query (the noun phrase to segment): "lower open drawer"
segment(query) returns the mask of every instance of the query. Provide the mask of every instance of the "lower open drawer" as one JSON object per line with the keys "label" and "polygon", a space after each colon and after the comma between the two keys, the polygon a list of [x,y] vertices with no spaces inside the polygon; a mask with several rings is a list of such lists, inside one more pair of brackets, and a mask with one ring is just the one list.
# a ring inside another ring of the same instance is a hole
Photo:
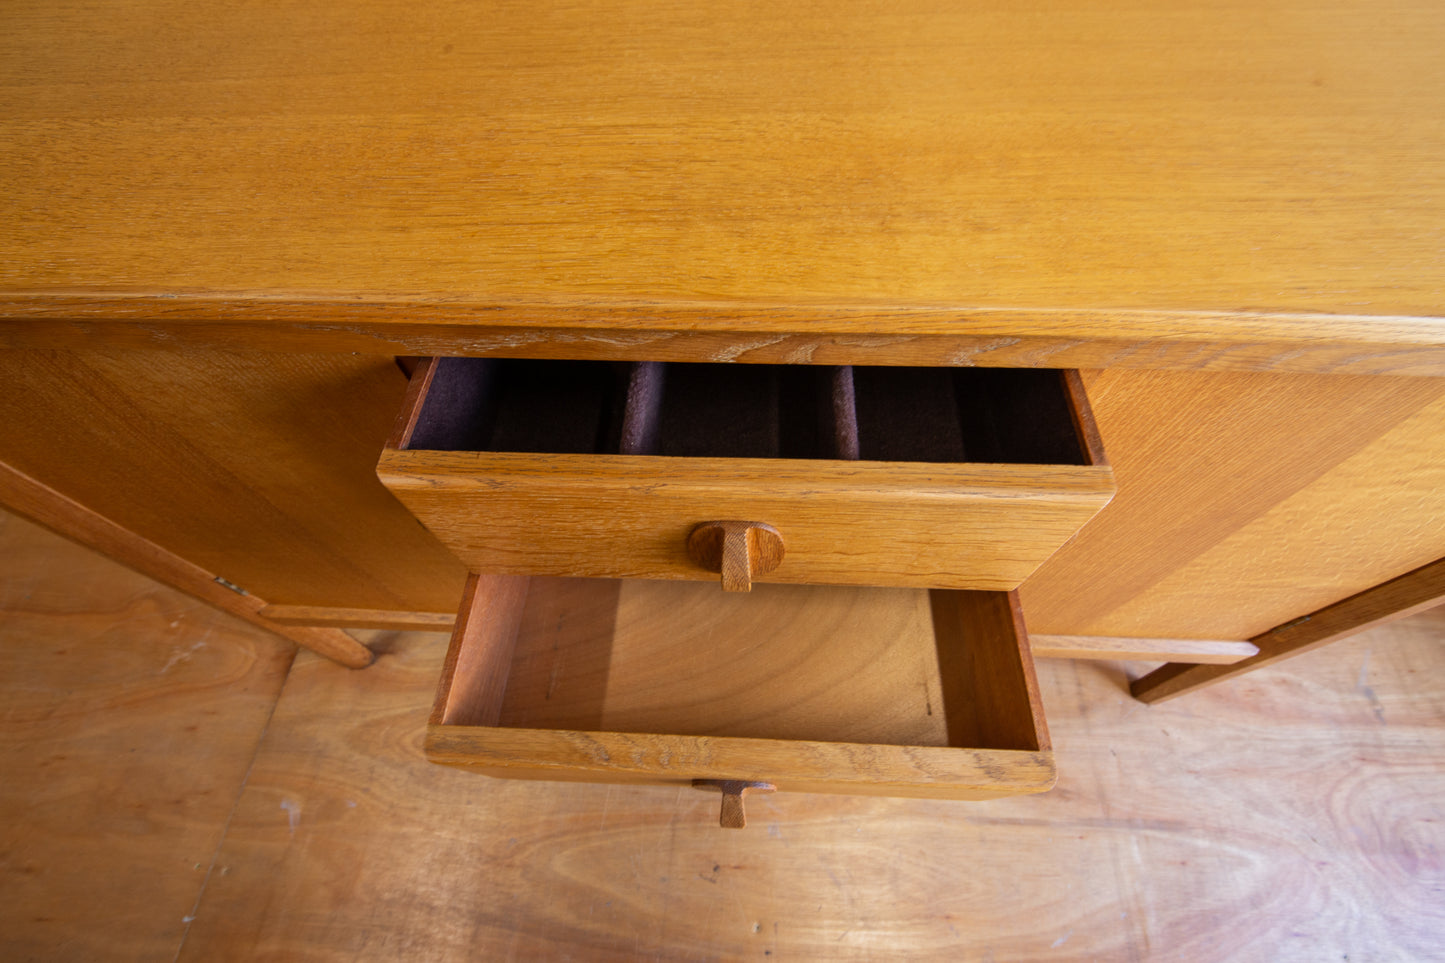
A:
{"label": "lower open drawer", "polygon": [[425,743],[429,759],[495,776],[687,785],[694,780],[743,780],[793,790],[972,799],[1045,791],[1056,777],[1023,622],[1014,593],[764,585],[742,597],[690,582],[471,576],[455,628]]}

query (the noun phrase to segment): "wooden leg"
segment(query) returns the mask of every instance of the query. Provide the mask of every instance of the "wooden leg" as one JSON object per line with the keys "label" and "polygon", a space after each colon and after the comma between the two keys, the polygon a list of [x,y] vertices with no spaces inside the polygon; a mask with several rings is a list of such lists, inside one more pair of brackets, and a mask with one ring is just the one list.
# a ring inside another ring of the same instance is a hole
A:
{"label": "wooden leg", "polygon": [[0,505],[53,531],[194,598],[293,641],[343,665],[356,669],[369,665],[374,657],[369,649],[339,629],[288,626],[273,622],[258,614],[267,605],[262,599],[238,592],[218,581],[216,576],[119,525],[7,465],[0,463]]}
{"label": "wooden leg", "polygon": [[1188,663],[1232,664],[1254,656],[1260,650],[1253,643],[1240,641],[1125,637],[1030,635],[1030,644],[1035,659],[1084,659],[1162,661]]}
{"label": "wooden leg", "polygon": [[1341,638],[1424,610],[1445,602],[1445,559],[1440,559],[1303,617],[1274,628],[1251,640],[1259,649],[1258,655],[1230,665],[1198,665],[1170,663],[1134,681],[1130,688],[1135,697],[1147,703],[1160,702],[1239,675],[1324,645]]}

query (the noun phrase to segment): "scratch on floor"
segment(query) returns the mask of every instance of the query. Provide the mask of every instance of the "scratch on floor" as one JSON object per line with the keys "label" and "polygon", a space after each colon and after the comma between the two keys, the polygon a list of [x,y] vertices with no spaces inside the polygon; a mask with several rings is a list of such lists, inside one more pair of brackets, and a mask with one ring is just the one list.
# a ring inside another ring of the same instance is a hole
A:
{"label": "scratch on floor", "polygon": [[[163,674],[170,670],[183,661],[189,661],[196,652],[205,647],[206,642],[204,637],[186,649],[177,649],[160,669],[158,674]],[[209,630],[205,635],[210,635]]]}
{"label": "scratch on floor", "polygon": [[280,804],[280,808],[288,813],[289,830],[291,835],[294,835],[299,825],[299,821],[301,812],[301,804],[293,800],[287,799],[283,799]]}
{"label": "scratch on floor", "polygon": [[1356,689],[1367,699],[1378,722],[1385,723],[1383,706],[1372,687],[1367,684],[1367,678],[1371,651],[1367,649],[1357,678]]}

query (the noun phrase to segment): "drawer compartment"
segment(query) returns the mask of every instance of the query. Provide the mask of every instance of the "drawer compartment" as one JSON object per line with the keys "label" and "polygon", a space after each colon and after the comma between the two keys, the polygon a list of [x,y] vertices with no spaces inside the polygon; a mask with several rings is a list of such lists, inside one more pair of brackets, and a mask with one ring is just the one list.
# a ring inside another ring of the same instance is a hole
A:
{"label": "drawer compartment", "polygon": [[745,597],[686,583],[473,575],[468,583],[427,734],[426,751],[432,761],[499,776],[686,785],[696,779],[757,781],[789,790],[976,799],[1047,790],[1056,776],[1025,632],[1014,593],[762,585]]}
{"label": "drawer compartment", "polygon": [[416,369],[397,430],[379,462],[378,475],[391,491],[474,572],[618,578],[712,579],[717,576],[688,554],[688,537],[700,524],[721,520],[744,520],[773,526],[783,539],[782,560],[759,580],[785,583],[887,585],[1005,591],[1014,588],[1113,497],[1113,478],[1098,442],[1077,373],[1035,369],[899,368],[587,362],[449,358],[429,359]]}

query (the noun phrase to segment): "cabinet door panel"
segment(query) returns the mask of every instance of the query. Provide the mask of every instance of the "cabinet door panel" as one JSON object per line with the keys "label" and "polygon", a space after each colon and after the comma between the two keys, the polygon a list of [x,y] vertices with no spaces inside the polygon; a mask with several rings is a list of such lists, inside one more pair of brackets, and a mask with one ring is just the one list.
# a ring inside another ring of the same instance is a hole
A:
{"label": "cabinet door panel", "polygon": [[1115,471],[1119,494],[1077,537],[1044,565],[1020,590],[1031,631],[1038,633],[1244,639],[1445,555],[1445,384],[1436,379],[1109,370],[1089,377],[1089,395]]}
{"label": "cabinet door panel", "polygon": [[453,610],[466,572],[377,482],[373,469],[405,389],[405,378],[390,358],[378,356],[156,351],[89,352],[0,351],[0,459],[127,528],[272,603],[405,610]]}

